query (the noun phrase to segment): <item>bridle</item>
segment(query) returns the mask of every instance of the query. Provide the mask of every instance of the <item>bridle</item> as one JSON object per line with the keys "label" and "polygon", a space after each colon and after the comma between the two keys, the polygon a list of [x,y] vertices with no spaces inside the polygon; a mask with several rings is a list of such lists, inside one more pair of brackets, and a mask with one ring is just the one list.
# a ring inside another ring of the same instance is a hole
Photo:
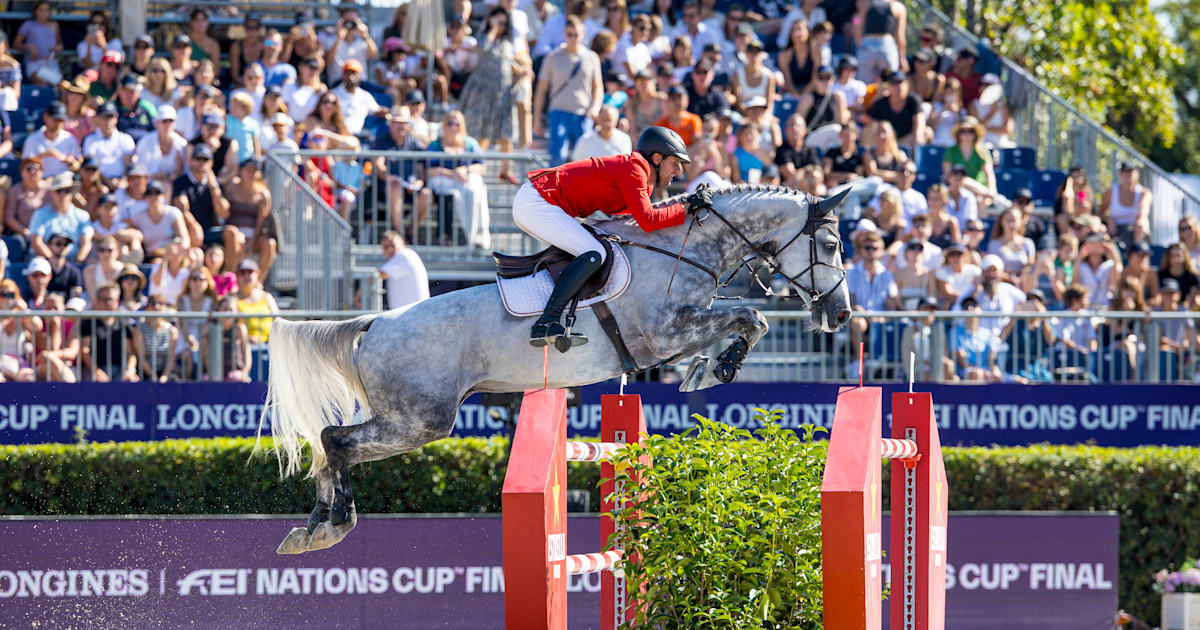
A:
{"label": "bridle", "polygon": [[[807,219],[803,228],[781,247],[774,248],[762,243],[755,243],[720,213],[710,208],[706,212],[721,221],[748,246],[753,254],[734,270],[725,281],[718,283],[718,288],[726,286],[743,267],[749,270],[753,279],[767,295],[774,295],[774,291],[762,283],[757,272],[764,267],[785,280],[810,310],[838,289],[845,281],[846,275],[844,269],[819,260],[816,234],[823,227],[832,230],[837,221],[832,215],[832,209],[839,205],[846,193],[834,197],[809,203]],[[778,257],[802,236],[809,236],[809,263],[807,267],[792,276],[786,274]],[[825,291],[817,290],[815,271],[823,265],[839,272],[838,282]],[[800,284],[797,279],[808,273],[810,288]],[[844,253],[844,248],[839,237],[838,241],[839,253]],[[693,219],[701,224],[704,218],[697,215]]]}

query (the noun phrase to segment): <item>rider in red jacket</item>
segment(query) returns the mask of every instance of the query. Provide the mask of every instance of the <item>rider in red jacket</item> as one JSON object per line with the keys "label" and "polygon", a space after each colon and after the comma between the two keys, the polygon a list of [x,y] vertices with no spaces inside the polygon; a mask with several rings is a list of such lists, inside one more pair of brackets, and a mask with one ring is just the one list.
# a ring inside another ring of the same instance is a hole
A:
{"label": "rider in red jacket", "polygon": [[[568,252],[576,257],[560,275],[543,313],[532,327],[530,343],[537,348],[551,343],[563,351],[569,346],[555,343],[568,333],[559,321],[566,306],[604,262],[604,248],[577,221],[599,210],[609,215],[629,213],[643,230],[652,231],[682,224],[687,213],[711,207],[711,197],[705,188],[700,188],[686,199],[686,203],[654,209],[649,199],[656,188],[665,188],[690,160],[684,143],[677,133],[664,127],[651,127],[642,132],[634,154],[587,159],[529,173],[529,181],[521,186],[514,199],[513,217],[516,224],[528,234]],[[584,343],[587,339],[579,335],[570,335],[571,346]]]}

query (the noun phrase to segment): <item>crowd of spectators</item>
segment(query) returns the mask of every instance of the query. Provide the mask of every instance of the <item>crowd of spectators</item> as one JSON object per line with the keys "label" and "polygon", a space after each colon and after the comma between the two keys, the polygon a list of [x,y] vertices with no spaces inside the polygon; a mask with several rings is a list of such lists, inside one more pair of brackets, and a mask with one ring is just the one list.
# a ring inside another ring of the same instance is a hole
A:
{"label": "crowd of spectators", "polygon": [[[849,2],[758,0],[744,5],[713,0],[567,0],[564,8],[546,0],[447,3],[446,45],[432,56],[404,40],[409,5],[399,5],[377,41],[355,5],[337,5],[325,25],[303,10],[283,29],[269,28],[259,14],[225,12],[235,23],[214,26],[205,7],[188,8],[185,23],[120,42],[105,11],[94,11],[84,33],[61,30],[45,0],[33,4],[33,17],[0,41],[0,157],[19,154],[0,225],[28,255],[19,276],[6,275],[5,305],[30,310],[231,310],[266,314],[278,308],[266,285],[279,245],[262,160],[270,151],[299,149],[430,151],[428,160],[381,159],[358,166],[362,180],[348,183],[338,157],[308,157],[297,168],[315,192],[346,219],[367,201],[389,230],[381,240],[394,293],[388,304],[423,298],[424,267],[405,243],[421,223],[444,220],[445,199],[466,243],[482,250],[490,246],[487,168],[473,152],[547,149],[551,163],[629,152],[642,129],[659,124],[680,132],[692,157],[683,185],[782,184],[820,195],[849,183],[857,191],[844,222],[854,221],[847,280],[856,309],[926,308],[981,310],[1145,308],[1176,310],[1200,305],[1195,268],[1200,240],[1190,217],[1159,265],[1147,239],[1154,200],[1128,164],[1111,186],[1095,192],[1082,169],[1072,170],[1045,214],[1027,189],[1007,198],[999,192],[993,150],[1012,146],[1013,123],[1000,80],[974,49],[949,50],[937,25],[924,26],[917,47],[908,46],[905,6],[896,0]],[[205,341],[195,323],[153,319],[114,334],[97,321],[82,328],[94,338],[131,340],[129,360],[95,359],[95,341],[74,345],[54,318],[0,322],[4,378],[168,379],[196,371]],[[950,336],[944,377],[980,379],[1027,378],[996,367],[1017,320],[968,320]],[[1080,355],[1112,347],[1134,355],[1153,342],[1181,356],[1197,342],[1188,323],[1163,328],[1162,340],[1131,339],[1131,331],[1055,321],[1040,330],[1051,344]],[[227,326],[226,374],[208,378],[246,378],[249,359],[242,351],[267,340],[269,316]],[[915,186],[928,147],[938,147],[937,183]],[[55,93],[37,110],[19,107],[30,84]],[[854,341],[872,336],[875,323],[856,317],[851,330]],[[517,184],[524,175],[503,161],[497,179]],[[443,232],[440,244],[454,244],[455,234]]]}

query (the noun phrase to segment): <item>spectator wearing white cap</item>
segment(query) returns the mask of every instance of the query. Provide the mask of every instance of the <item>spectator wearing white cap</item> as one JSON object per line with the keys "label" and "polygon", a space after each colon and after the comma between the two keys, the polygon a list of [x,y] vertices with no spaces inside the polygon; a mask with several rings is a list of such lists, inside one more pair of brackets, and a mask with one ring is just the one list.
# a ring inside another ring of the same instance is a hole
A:
{"label": "spectator wearing white cap", "polygon": [[47,259],[41,256],[36,256],[27,262],[23,274],[26,278],[27,288],[23,296],[28,303],[31,310],[40,310],[45,306],[45,302],[48,295],[48,287],[52,272],[50,265]]}
{"label": "spectator wearing white cap", "polygon": [[97,165],[101,176],[112,182],[125,176],[127,170],[135,159],[136,145],[132,137],[117,129],[117,108],[111,103],[106,103],[98,109],[94,121],[97,128],[83,140],[83,156],[93,158]]}
{"label": "spectator wearing white cap", "polygon": [[48,240],[52,234],[62,234],[68,236],[72,241],[67,254],[80,263],[86,260],[91,250],[91,241],[93,233],[88,212],[71,204],[71,196],[74,185],[74,179],[70,173],[60,173],[49,180],[49,203],[34,213],[30,225],[30,246],[37,255],[48,258],[53,255],[48,245]]}
{"label": "spectator wearing white cap", "polygon": [[[1012,313],[1026,300],[1025,293],[1009,282],[1004,271],[1004,261],[999,256],[989,254],[983,257],[982,274],[973,295],[983,312]],[[989,318],[981,323],[981,327],[990,328],[997,336],[1009,322],[1009,318]]]}
{"label": "spectator wearing white cap", "polygon": [[23,158],[37,157],[42,161],[44,177],[52,177],[59,174],[78,169],[82,157],[78,141],[65,127],[67,112],[66,106],[62,102],[54,101],[46,109],[43,114],[43,127],[29,136],[24,143],[22,153]]}
{"label": "spectator wearing white cap", "polygon": [[156,133],[144,135],[136,144],[136,158],[138,163],[146,167],[150,177],[156,181],[171,182],[183,171],[187,141],[175,131],[176,110],[171,105],[165,105],[158,109],[158,115],[155,123]]}
{"label": "spectator wearing white cap", "polygon": [[[274,151],[289,153],[299,151],[298,145],[292,137],[291,131],[294,126],[293,120],[287,113],[277,112],[270,118],[270,141],[263,143],[264,153],[268,154]],[[298,164],[300,158],[296,157]]]}

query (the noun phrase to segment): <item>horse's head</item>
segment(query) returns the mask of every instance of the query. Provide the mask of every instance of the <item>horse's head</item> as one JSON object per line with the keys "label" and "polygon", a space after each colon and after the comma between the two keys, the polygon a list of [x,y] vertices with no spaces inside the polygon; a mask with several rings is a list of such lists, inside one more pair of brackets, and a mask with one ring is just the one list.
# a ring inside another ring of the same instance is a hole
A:
{"label": "horse's head", "polygon": [[[804,200],[805,218],[798,232],[782,232],[782,239],[769,244],[778,269],[773,269],[788,280],[792,290],[805,301],[811,311],[810,320],[814,327],[825,332],[834,332],[846,324],[852,315],[842,258],[843,249],[837,227],[838,220],[835,212],[849,193],[848,189],[835,196],[818,200]],[[801,222],[790,222],[794,229]]]}

